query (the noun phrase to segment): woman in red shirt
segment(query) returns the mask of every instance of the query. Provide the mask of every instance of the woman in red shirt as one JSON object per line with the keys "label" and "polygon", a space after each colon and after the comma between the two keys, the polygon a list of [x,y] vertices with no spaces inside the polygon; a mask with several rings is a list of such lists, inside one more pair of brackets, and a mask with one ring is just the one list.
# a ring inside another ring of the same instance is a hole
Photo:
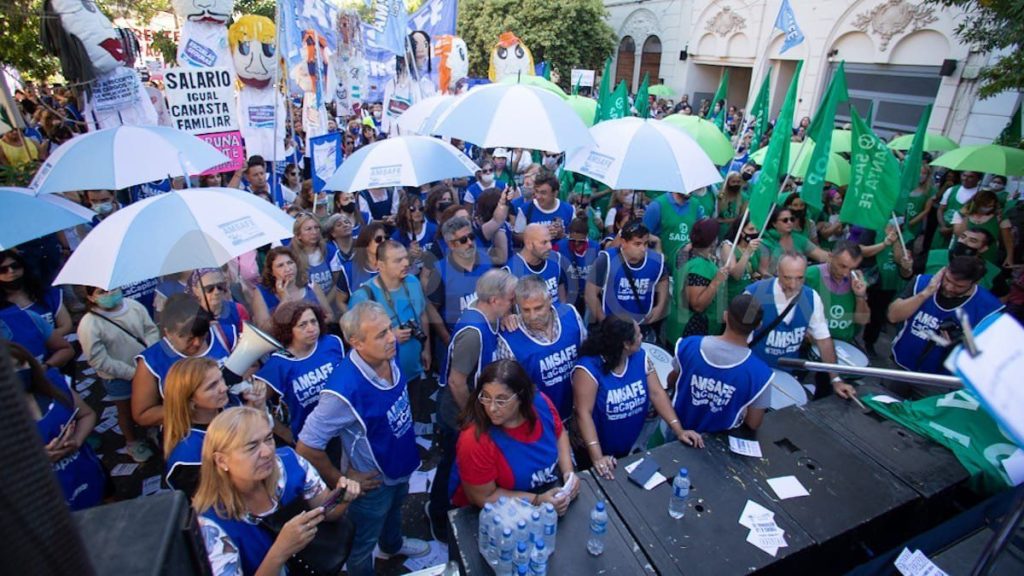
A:
{"label": "woman in red shirt", "polygon": [[562,516],[578,492],[578,482],[567,496],[557,497],[562,484],[573,471],[570,443],[554,405],[543,393],[538,392],[524,369],[513,360],[500,360],[485,367],[478,380],[481,384],[475,398],[466,406],[462,420],[465,424],[457,443],[456,462],[451,483],[454,491],[452,501],[455,506],[474,505],[480,507],[503,496],[524,498],[536,505],[551,502]]}

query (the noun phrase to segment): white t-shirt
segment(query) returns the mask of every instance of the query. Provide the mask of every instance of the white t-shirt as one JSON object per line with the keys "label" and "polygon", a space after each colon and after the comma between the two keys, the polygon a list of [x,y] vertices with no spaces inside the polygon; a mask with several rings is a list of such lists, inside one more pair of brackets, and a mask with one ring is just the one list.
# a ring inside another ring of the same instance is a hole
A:
{"label": "white t-shirt", "polygon": [[[964,204],[971,200],[978,191],[980,187],[968,188],[961,186],[958,189],[956,198],[960,204]],[[954,187],[951,187],[946,190],[941,199],[940,204],[943,205],[948,205],[949,201],[950,195]]]}
{"label": "white t-shirt", "polygon": [[[825,317],[823,303],[820,297],[816,291],[812,289],[813,299],[813,311],[808,323],[808,331],[815,340],[819,340],[831,337]],[[777,279],[773,284],[773,292],[774,300],[777,310],[782,311],[788,306],[790,299],[785,296],[780,283]],[[796,309],[795,305],[783,320],[785,322],[791,321]]]}

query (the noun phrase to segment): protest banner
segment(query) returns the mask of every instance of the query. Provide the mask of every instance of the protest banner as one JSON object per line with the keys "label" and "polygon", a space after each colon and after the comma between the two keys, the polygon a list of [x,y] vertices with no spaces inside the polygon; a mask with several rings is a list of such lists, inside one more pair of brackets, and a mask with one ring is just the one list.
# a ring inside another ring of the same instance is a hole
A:
{"label": "protest banner", "polygon": [[209,169],[201,173],[202,175],[222,173],[223,172],[233,172],[245,166],[246,157],[241,132],[237,131],[233,131],[203,134],[198,135],[199,138],[207,142],[216,148],[229,158],[228,162]]}
{"label": "protest banner", "polygon": [[311,166],[311,173],[314,192],[318,193],[323,190],[327,179],[336,172],[342,161],[341,144],[342,140],[340,131],[310,138],[310,145],[312,152],[310,156]]}
{"label": "protest banner", "polygon": [[173,126],[181,130],[195,134],[204,134],[236,130],[238,126],[236,116],[234,78],[229,69],[224,67],[190,69],[180,68],[167,69],[164,73],[165,91]]}

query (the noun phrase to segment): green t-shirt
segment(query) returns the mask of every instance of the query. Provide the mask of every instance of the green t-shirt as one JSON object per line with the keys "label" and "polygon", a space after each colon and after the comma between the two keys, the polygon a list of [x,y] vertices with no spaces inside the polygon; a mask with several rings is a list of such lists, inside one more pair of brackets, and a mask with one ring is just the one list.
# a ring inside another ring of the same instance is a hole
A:
{"label": "green t-shirt", "polygon": [[[762,250],[768,254],[772,263],[776,263],[786,250],[781,243],[780,234],[775,230],[768,230],[764,235],[762,239]],[[791,233],[793,248],[795,252],[808,256],[814,245],[807,236],[800,232],[795,231]]]}
{"label": "green t-shirt", "polygon": [[822,276],[829,274],[827,267],[828,263],[807,267],[805,284],[816,291],[821,298],[830,333],[833,339],[849,342],[853,341],[857,328],[854,319],[854,315],[856,307],[856,297],[848,285],[845,291],[834,292]]}
{"label": "green t-shirt", "polygon": [[879,282],[882,289],[888,291],[902,292],[908,280],[902,277],[899,272],[899,267],[894,259],[892,246],[888,246],[876,255],[876,262],[879,275]]}
{"label": "green t-shirt", "polygon": [[[963,205],[958,199],[957,195],[961,188],[959,184],[949,189],[949,200],[945,210],[940,216],[947,227],[951,227],[953,216],[960,210]],[[931,243],[931,249],[948,248],[950,238],[941,234],[938,228],[936,228]]]}
{"label": "green t-shirt", "polygon": [[687,261],[680,272],[674,276],[672,304],[677,310],[671,310],[665,328],[667,341],[673,346],[682,335],[687,325],[691,320],[707,322],[707,335],[718,335],[723,331],[722,322],[723,302],[725,295],[725,286],[720,284],[712,301],[704,311],[698,314],[693,312],[687,304],[685,293],[691,275],[703,278],[710,282],[718,272],[718,266],[712,261],[702,256],[694,256]]}
{"label": "green t-shirt", "polygon": [[925,220],[923,219],[912,227],[908,224],[912,219],[921,214],[927,202],[935,193],[935,188],[933,187],[928,189],[925,193],[918,195],[912,194],[908,196],[904,212],[904,221],[903,232],[904,240],[908,243],[912,241],[916,236],[922,232]]}
{"label": "green t-shirt", "polygon": [[[723,304],[723,310],[737,296],[743,292],[753,281],[753,273],[757,270],[758,260],[758,252],[755,251],[748,260],[746,267],[741,278],[735,279],[731,274],[727,279],[726,288],[726,300]],[[734,247],[733,252],[734,262],[738,261],[743,257],[740,249]],[[731,245],[731,240],[726,240],[725,245]]]}
{"label": "green t-shirt", "polygon": [[[718,203],[718,217],[724,219],[733,219],[741,217],[740,208],[749,201],[749,194],[742,192],[734,199],[729,200],[725,198],[725,192],[719,192]],[[724,223],[720,223],[718,236],[720,240],[724,240],[729,228],[732,224]]]}

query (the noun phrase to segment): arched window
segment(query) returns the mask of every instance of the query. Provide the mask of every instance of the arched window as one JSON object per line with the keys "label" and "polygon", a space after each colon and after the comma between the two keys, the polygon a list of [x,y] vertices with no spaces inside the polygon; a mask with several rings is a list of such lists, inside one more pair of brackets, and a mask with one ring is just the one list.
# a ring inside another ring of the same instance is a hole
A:
{"label": "arched window", "polygon": [[627,85],[631,85],[632,81],[635,62],[635,53],[636,49],[634,40],[630,36],[626,36],[620,41],[616,61],[616,65],[614,81],[609,88],[613,90],[620,80],[625,80]]}
{"label": "arched window", "polygon": [[656,36],[651,35],[645,40],[642,51],[638,82],[641,82],[646,72],[650,77],[650,85],[654,85],[660,83],[659,79],[662,47],[660,39]]}

